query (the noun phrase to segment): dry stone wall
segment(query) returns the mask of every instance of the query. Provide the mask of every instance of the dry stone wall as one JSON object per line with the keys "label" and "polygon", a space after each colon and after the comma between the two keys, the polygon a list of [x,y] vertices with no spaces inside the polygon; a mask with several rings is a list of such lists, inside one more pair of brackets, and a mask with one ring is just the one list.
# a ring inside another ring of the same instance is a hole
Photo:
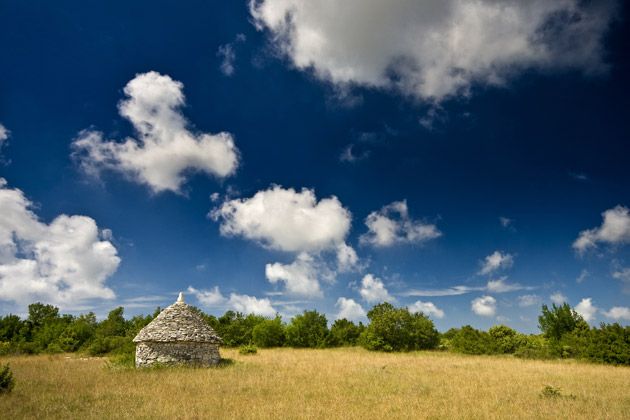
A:
{"label": "dry stone wall", "polygon": [[155,363],[166,364],[181,364],[201,366],[211,366],[219,363],[220,357],[218,345],[213,343],[195,342],[143,342],[136,345],[136,367],[144,367],[149,366]]}

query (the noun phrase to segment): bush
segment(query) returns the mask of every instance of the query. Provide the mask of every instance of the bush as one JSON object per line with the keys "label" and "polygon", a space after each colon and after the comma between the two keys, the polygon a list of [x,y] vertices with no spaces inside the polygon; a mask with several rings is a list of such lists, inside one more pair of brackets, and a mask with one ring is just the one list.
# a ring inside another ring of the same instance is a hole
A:
{"label": "bush", "polygon": [[373,307],[367,314],[370,323],[360,337],[359,341],[362,346],[369,350],[386,351],[408,351],[437,348],[439,340],[439,335],[432,321],[422,313],[410,313],[407,308],[396,308],[388,303],[382,303]]}
{"label": "bush", "polygon": [[356,324],[346,319],[338,319],[333,324],[330,330],[327,342],[327,345],[332,347],[339,346],[355,346],[361,334],[365,328],[362,323]]}
{"label": "bush", "polygon": [[4,341],[0,341],[0,355],[6,355],[10,353],[13,349],[12,343]]}
{"label": "bush", "polygon": [[305,310],[302,315],[297,315],[292,319],[290,324],[286,328],[286,341],[287,345],[293,347],[310,348],[325,347],[326,341],[328,334],[327,320],[324,314],[319,314],[316,310],[310,311]]}
{"label": "bush", "polygon": [[216,330],[218,334],[223,340],[224,344],[229,347],[237,347],[242,345],[251,344],[253,337],[253,331],[254,327],[265,320],[265,318],[261,316],[251,314],[246,316],[239,312],[235,312],[230,310],[218,319],[218,324]]}
{"label": "bush", "polygon": [[0,367],[0,393],[7,393],[11,392],[15,385],[15,381],[13,377],[12,373],[8,364],[7,364]]}
{"label": "bush", "polygon": [[100,337],[95,339],[87,349],[88,354],[92,356],[98,356],[108,354],[116,354],[131,353],[135,352],[135,346],[130,337],[113,336],[115,337]]}
{"label": "bush", "polygon": [[523,335],[518,333],[513,329],[504,325],[497,325],[490,328],[488,332],[493,341],[494,352],[502,354],[510,354],[515,352],[520,346],[525,344],[525,339]]}
{"label": "bush", "polygon": [[252,335],[252,340],[255,345],[262,348],[275,347],[281,347],[285,341],[285,329],[280,317],[276,317],[274,320],[264,320],[253,328]]}
{"label": "bush", "polygon": [[523,336],[523,342],[519,348],[515,351],[514,355],[517,357],[527,359],[550,359],[554,357],[544,336],[538,335],[531,335],[527,336]]}
{"label": "bush", "polygon": [[253,345],[244,345],[239,348],[239,354],[244,355],[249,355],[256,354],[257,352],[257,347]]}
{"label": "bush", "polygon": [[617,323],[612,324],[601,324],[599,329],[595,328],[590,331],[590,338],[587,344],[585,344],[582,356],[588,360],[605,363],[623,365],[630,365],[630,326],[623,327]]}
{"label": "bush", "polygon": [[496,347],[493,337],[488,332],[480,331],[468,325],[467,325],[458,330],[457,329],[450,340],[450,349],[458,353],[478,355],[485,354],[492,354],[496,353]]}

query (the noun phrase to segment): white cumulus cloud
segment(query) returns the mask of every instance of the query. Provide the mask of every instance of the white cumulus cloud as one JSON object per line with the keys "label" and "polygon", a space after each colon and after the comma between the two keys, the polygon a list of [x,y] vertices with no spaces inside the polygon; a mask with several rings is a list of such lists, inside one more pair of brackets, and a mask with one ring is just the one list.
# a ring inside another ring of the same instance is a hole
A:
{"label": "white cumulus cloud", "polygon": [[630,321],[630,308],[628,307],[613,307],[608,311],[603,311],[602,313],[607,317],[616,320],[626,320]]}
{"label": "white cumulus cloud", "polygon": [[182,83],[174,80],[168,76],[152,71],[147,73],[139,74],[125,86],[124,91],[127,98],[120,102],[118,107],[120,115],[129,120],[134,127],[138,138],[127,138],[122,142],[106,140],[101,132],[90,130],[83,130],[73,142],[73,156],[86,173],[97,176],[104,169],[118,171],[135,181],[149,186],[153,192],[171,191],[180,192],[187,175],[192,171],[198,171],[221,178],[227,177],[235,172],[239,162],[239,154],[231,134],[223,132],[217,134],[195,133],[189,129],[188,122],[182,114],[180,108],[185,105]]}
{"label": "white cumulus cloud", "polygon": [[434,303],[430,302],[424,302],[419,300],[414,303],[408,307],[409,311],[413,313],[422,313],[428,316],[433,316],[439,319],[443,318],[445,315],[444,311],[438,308]]}
{"label": "white cumulus cloud", "polygon": [[208,307],[221,306],[225,304],[226,298],[222,294],[217,286],[210,290],[199,290],[190,286],[187,288],[188,293],[194,294],[197,300],[202,304]]}
{"label": "white cumulus cloud", "polygon": [[111,299],[115,297],[114,292],[105,285],[106,280],[116,271],[120,262],[116,249],[110,241],[105,238],[111,238],[111,231],[99,231],[97,224],[91,217],[77,215],[71,216],[63,214],[56,217],[50,224],[42,223],[32,211],[32,204],[25,196],[21,190],[8,188],[5,180],[0,177],[0,300],[11,301],[21,304],[31,303],[38,300],[55,304],[63,308],[71,308],[81,301],[89,299]]}
{"label": "white cumulus cloud", "polygon": [[395,299],[390,295],[381,279],[370,274],[366,274],[362,279],[359,292],[363,299],[369,303],[395,302]]}
{"label": "white cumulus cloud", "polygon": [[270,283],[275,284],[279,282],[284,282],[286,290],[289,294],[308,297],[323,297],[318,276],[318,267],[312,256],[302,252],[292,264],[283,264],[279,263],[267,264],[265,268],[265,274]]}
{"label": "white cumulus cloud", "polygon": [[311,1],[293,0],[250,0],[250,12],[258,29],[268,31],[275,46],[298,69],[311,71],[320,79],[331,83],[341,90],[357,85],[400,92],[405,95],[436,102],[455,95],[468,95],[473,84],[501,86],[519,72],[531,69],[578,69],[588,73],[600,71],[603,67],[602,37],[615,13],[615,1],[584,2],[579,0],[509,0],[505,1],[487,0],[466,1],[460,0],[431,0],[423,1],[401,0],[346,0],[341,2],[332,0]]}
{"label": "white cumulus cloud", "polygon": [[572,247],[579,253],[583,253],[589,249],[596,248],[598,243],[605,243],[613,245],[630,243],[630,210],[626,207],[619,205],[615,207],[607,210],[602,213],[603,221],[600,227],[598,227],[582,231],[574,242]]}
{"label": "white cumulus cloud", "polygon": [[596,313],[598,309],[592,302],[592,298],[584,298],[574,307],[575,311],[583,317],[585,321],[589,322],[594,319]]}
{"label": "white cumulus cloud", "polygon": [[411,219],[410,217],[406,200],[389,203],[380,210],[370,213],[364,221],[369,230],[359,238],[362,244],[368,244],[377,247],[386,247],[403,243],[423,243],[441,236],[442,234],[435,225]]}
{"label": "white cumulus cloud", "polygon": [[270,300],[267,298],[257,298],[253,296],[231,293],[228,302],[229,306],[233,308],[234,310],[248,314],[254,314],[268,317],[272,317],[276,315],[277,311],[272,305]]}
{"label": "white cumulus cloud", "polygon": [[485,257],[485,258],[481,263],[481,268],[478,274],[486,275],[501,269],[505,269],[510,268],[513,264],[513,255],[507,253],[503,253],[497,250],[491,254]]}
{"label": "white cumulus cloud", "polygon": [[359,258],[356,252],[353,247],[344,243],[342,243],[337,246],[337,269],[341,272],[347,272],[363,268],[359,264]]}
{"label": "white cumulus cloud", "polygon": [[317,201],[314,190],[304,189],[297,191],[291,188],[285,189],[279,186],[273,186],[268,189],[257,192],[253,197],[244,199],[234,199],[226,202],[211,212],[213,219],[221,221],[220,230],[224,236],[239,236],[256,241],[269,248],[291,252],[315,252],[334,249],[343,243],[351,225],[351,214],[335,196]]}
{"label": "white cumulus cloud", "polygon": [[471,302],[471,310],[476,314],[480,316],[491,317],[496,314],[496,299],[491,296],[483,296],[473,299]]}
{"label": "white cumulus cloud", "polygon": [[352,299],[348,298],[340,297],[336,303],[336,307],[340,309],[336,316],[336,319],[347,319],[353,321],[364,319],[366,317],[366,313],[362,306],[358,303]]}
{"label": "white cumulus cloud", "polygon": [[216,286],[210,290],[201,290],[188,286],[188,292],[194,294],[197,300],[203,305],[207,307],[212,307],[229,308],[242,313],[261,315],[267,317],[273,317],[277,312],[268,298],[257,298],[252,296],[233,293],[227,298],[221,293],[218,286]]}

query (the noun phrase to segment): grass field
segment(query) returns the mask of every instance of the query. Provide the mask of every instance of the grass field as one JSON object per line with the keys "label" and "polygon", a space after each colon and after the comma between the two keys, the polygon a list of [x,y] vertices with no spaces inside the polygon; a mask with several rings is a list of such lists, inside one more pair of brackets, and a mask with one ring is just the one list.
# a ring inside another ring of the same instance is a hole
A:
{"label": "grass field", "polygon": [[[7,419],[36,418],[314,418],[384,419],[389,418],[538,418],[590,419],[601,418],[630,419],[630,368],[589,364],[572,361],[533,361],[504,357],[464,356],[435,352],[400,354],[373,353],[357,348],[345,349],[306,350],[284,349],[260,350],[257,355],[241,356],[236,350],[222,349],[222,356],[234,362],[225,366],[211,369],[167,368],[140,370],[111,367],[105,359],[61,356],[4,357],[0,362],[9,362],[17,382],[12,394],[0,396],[0,417]],[[540,396],[546,385],[560,390],[560,395]]]}

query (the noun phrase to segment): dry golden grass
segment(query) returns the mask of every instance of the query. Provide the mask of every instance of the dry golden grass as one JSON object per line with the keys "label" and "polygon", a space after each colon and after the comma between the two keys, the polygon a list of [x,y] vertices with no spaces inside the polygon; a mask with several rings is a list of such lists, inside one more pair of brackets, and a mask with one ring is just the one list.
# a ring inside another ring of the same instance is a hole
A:
{"label": "dry golden grass", "polygon": [[[223,349],[222,355],[235,361],[232,365],[209,369],[172,368],[141,370],[110,368],[104,359],[85,359],[63,356],[39,356],[3,358],[0,362],[9,362],[17,382],[13,393],[0,397],[0,417],[8,419],[33,418],[233,418],[334,418],[357,419],[412,418],[558,418],[573,419],[630,418],[630,368],[606,366],[566,361],[528,361],[505,357],[464,356],[434,352],[399,354],[371,353],[357,348],[347,349],[305,350],[284,349],[260,350],[257,355],[241,356],[235,350]],[[565,397],[545,398],[540,396],[545,384],[558,388]]]}

